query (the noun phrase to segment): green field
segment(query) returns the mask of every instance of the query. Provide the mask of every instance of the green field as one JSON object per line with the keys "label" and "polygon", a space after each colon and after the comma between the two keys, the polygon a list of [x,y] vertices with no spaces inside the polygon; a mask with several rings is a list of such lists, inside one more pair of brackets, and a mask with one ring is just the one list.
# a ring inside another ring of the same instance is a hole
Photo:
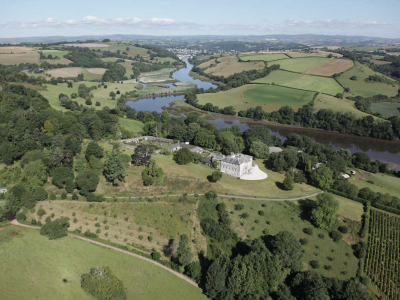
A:
{"label": "green field", "polygon": [[[345,87],[350,88],[350,95],[355,96],[370,97],[374,95],[381,94],[391,97],[396,95],[398,91],[399,85],[390,85],[385,83],[381,83],[367,82],[364,80],[370,75],[374,75],[385,76],[375,72],[366,66],[356,62],[354,67],[344,73],[338,77],[338,81]],[[350,80],[351,76],[356,76],[358,80]]]}
{"label": "green field", "polygon": [[144,83],[157,82],[162,82],[174,80],[170,77],[170,73],[174,71],[174,69],[172,68],[166,68],[157,71],[151,72],[146,72],[141,74],[139,78],[140,81]]}
{"label": "green field", "polygon": [[310,102],[313,98],[315,93],[312,92],[302,91],[281,87],[268,85],[261,85],[253,88],[248,89],[243,92],[244,101],[249,103],[256,104],[261,104],[283,106],[288,106],[300,108]]}
{"label": "green field", "polygon": [[351,182],[353,184],[360,188],[369,187],[372,191],[377,192],[384,194],[388,193],[389,194],[400,198],[400,178],[395,177],[393,176],[380,173],[375,174],[365,171],[361,170],[357,170],[362,176],[362,178],[354,177],[353,175]]}
{"label": "green field", "polygon": [[358,118],[363,118],[361,117],[369,116],[370,115],[359,110],[355,107],[355,102],[350,100],[344,99],[339,99],[335,97],[327,95],[321,94],[320,93],[316,99],[315,98],[314,105],[314,111],[317,112],[322,109],[329,109],[335,112],[344,113],[342,114],[347,113],[349,112],[353,114]]}
{"label": "green field", "polygon": [[396,116],[400,117],[400,103],[384,102],[381,102],[377,103],[372,103],[371,108],[371,110],[375,113],[380,113],[383,117],[387,117]]}
{"label": "green field", "polygon": [[[325,276],[346,279],[356,275],[358,261],[354,255],[351,246],[343,241],[336,243],[329,237],[328,231],[315,228],[312,236],[308,235],[303,232],[304,227],[314,227],[309,221],[301,218],[301,205],[288,202],[268,202],[245,200],[233,199],[225,200],[224,198],[223,202],[227,204],[227,209],[232,212],[231,216],[232,226],[240,237],[253,239],[258,237],[264,235],[266,230],[267,234],[274,235],[281,231],[288,231],[294,234],[297,238],[301,239],[305,238],[309,241],[307,245],[302,246],[305,252],[302,261],[305,269],[311,269],[308,263],[312,260],[317,260],[321,266],[317,271]],[[244,205],[244,209],[240,211],[235,211],[235,205],[239,203]],[[240,217],[245,211],[249,216],[246,220]],[[324,265],[330,265],[332,268],[329,272],[323,268]],[[319,238],[317,234],[324,234],[324,239]],[[258,211],[264,211],[264,216],[259,215]],[[328,260],[328,257],[333,258],[332,262]],[[341,272],[348,272],[342,275]],[[349,256],[345,255],[349,252]]]}
{"label": "green field", "polygon": [[38,52],[42,52],[47,58],[48,55],[52,55],[53,58],[57,57],[59,58],[63,58],[63,56],[68,54],[69,52],[70,51],[66,51],[51,49],[47,50],[38,50]]}
{"label": "green field", "polygon": [[114,275],[124,282],[127,292],[128,299],[138,299],[149,300],[168,299],[172,300],[185,299],[207,299],[202,292],[181,279],[154,265],[136,258],[73,238],[66,238],[51,241],[40,235],[38,231],[33,229],[25,229],[9,226],[0,231],[0,257],[5,258],[0,260],[0,267],[2,271],[0,275],[1,299],[17,299],[21,300],[36,299],[46,300],[61,299],[93,299],[80,286],[81,275],[88,272],[94,266],[109,266]]}
{"label": "green field", "polygon": [[104,58],[100,58],[100,60],[102,60],[104,62],[114,62],[120,58],[114,57],[106,57]]}
{"label": "green field", "polygon": [[[106,89],[102,87],[96,89],[92,91],[94,98],[92,98],[92,107],[96,109],[101,109],[105,106],[112,108],[116,106],[116,100],[111,100],[111,97],[108,96],[111,91],[117,92],[118,90],[122,93],[134,90],[141,87],[139,84],[129,84],[111,83],[107,83],[108,88]],[[58,97],[61,92],[70,96],[73,93],[77,93],[79,84],[85,84],[87,87],[96,86],[100,83],[82,81],[84,82],[73,82],[73,88],[68,88],[66,83],[55,85],[47,84],[47,90],[41,90],[39,91],[42,95],[48,99],[51,106],[59,110],[65,110],[59,103],[59,99]],[[78,98],[73,100],[76,101],[80,104],[86,105],[85,103],[85,99],[81,98]],[[102,106],[95,106],[96,101],[100,102]]]}
{"label": "green field", "polygon": [[131,66],[132,61],[128,60],[124,60],[126,61],[118,64],[123,65],[121,66],[125,67],[126,71],[125,76],[129,78],[131,77],[129,76],[133,74],[132,65]]}
{"label": "green field", "polygon": [[[316,53],[312,53],[294,52],[288,52],[290,53],[286,53],[291,57],[296,58],[313,57],[325,57],[329,55],[329,53],[324,52]],[[332,55],[334,55],[336,56],[333,52]]]}
{"label": "green field", "polygon": [[301,58],[284,60],[279,62],[280,66],[281,69],[290,71],[295,72],[303,73],[311,70],[315,68],[323,65],[329,61],[329,59],[328,58],[320,57],[311,57],[307,58]]}
{"label": "green field", "polygon": [[134,133],[138,133],[139,132],[143,129],[144,123],[141,122],[136,120],[125,118],[121,118],[120,116],[119,120],[119,124],[129,131]]}
{"label": "green field", "polygon": [[335,95],[344,91],[340,86],[334,79],[326,77],[307,75],[288,72],[282,70],[278,70],[271,73],[271,74],[263,78],[255,80],[254,83],[266,83],[279,85],[305,90],[313,91],[327,94],[331,95]]}
{"label": "green field", "polygon": [[290,58],[287,55],[279,53],[272,53],[270,54],[258,54],[252,55],[240,56],[241,60],[246,61],[253,61],[257,60],[266,61],[272,61],[286,59]]}

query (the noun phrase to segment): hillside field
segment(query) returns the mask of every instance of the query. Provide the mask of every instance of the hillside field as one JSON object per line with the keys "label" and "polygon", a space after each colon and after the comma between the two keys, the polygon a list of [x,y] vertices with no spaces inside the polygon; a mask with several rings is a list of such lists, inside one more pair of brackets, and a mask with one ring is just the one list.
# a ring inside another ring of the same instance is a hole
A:
{"label": "hillside field", "polygon": [[303,73],[314,69],[323,65],[327,63],[330,59],[322,57],[310,57],[306,58],[302,58],[283,60],[279,62],[280,67],[282,70],[286,70],[294,72]]}
{"label": "hillside field", "polygon": [[218,58],[218,64],[215,63],[215,60],[210,60],[211,63],[207,62],[198,67],[202,67],[209,66],[205,68],[205,73],[214,75],[227,77],[231,75],[245,71],[254,70],[259,70],[265,68],[265,63],[257,61],[247,62],[239,62],[237,56],[228,56],[226,57]]}
{"label": "hillside field", "polygon": [[370,115],[359,110],[355,107],[354,101],[349,100],[345,99],[339,99],[335,97],[327,95],[321,94],[319,94],[317,98],[314,101],[314,111],[317,112],[322,109],[330,109],[335,112],[344,113],[342,114],[347,113],[349,112],[355,115],[356,117],[361,118]]}
{"label": "hillside field", "polygon": [[307,74],[323,76],[332,76],[337,73],[341,73],[346,71],[353,67],[355,65],[354,64],[352,60],[344,59],[339,59],[331,58],[328,62],[323,65],[320,66],[310,70],[305,73]]}
{"label": "hillside field", "polygon": [[128,299],[156,300],[161,299],[173,300],[200,299],[207,299],[202,292],[181,279],[154,265],[136,258],[73,238],[64,238],[57,240],[50,240],[46,237],[40,235],[38,230],[18,228],[13,226],[9,226],[0,231],[0,257],[7,258],[0,260],[0,267],[2,271],[0,275],[0,289],[2,293],[2,299],[17,299],[21,300],[36,299],[46,300],[61,299],[93,299],[80,286],[80,279],[83,273],[87,273],[94,266],[108,266],[114,275],[124,282],[127,292]]}
{"label": "hillside field", "polygon": [[383,117],[387,117],[396,116],[400,117],[400,103],[384,102],[381,102],[377,103],[372,103],[371,106],[371,110],[375,113],[380,113]]}
{"label": "hillside field", "polygon": [[199,104],[211,103],[220,107],[221,108],[229,106],[233,106],[238,111],[247,109],[251,107],[262,106],[265,111],[275,111],[284,106],[293,106],[295,109],[312,100],[314,94],[310,92],[301,91],[285,88],[286,87],[253,85],[246,85],[226,91],[215,93],[198,94]]}
{"label": "hillside field", "polygon": [[257,60],[270,62],[273,61],[286,59],[290,58],[286,55],[281,53],[273,53],[269,54],[258,54],[252,55],[240,56],[241,60],[246,61],[257,61]]}
{"label": "hillside field", "polygon": [[[398,91],[399,86],[395,84],[394,85],[386,84],[387,83],[367,82],[365,80],[369,75],[374,75],[385,76],[375,72],[366,66],[356,62],[353,68],[345,72],[338,77],[338,81],[345,87],[350,88],[350,95],[355,96],[370,97],[374,95],[381,94],[391,97],[396,95]],[[357,80],[353,80],[349,79],[353,76],[357,76]]]}
{"label": "hillside field", "polygon": [[144,123],[141,122],[136,120],[125,118],[120,117],[119,120],[119,124],[129,131],[134,133],[138,133],[139,132],[143,129]]}
{"label": "hillside field", "polygon": [[334,79],[325,77],[308,75],[289,72],[282,70],[278,70],[272,72],[266,77],[255,80],[254,83],[266,83],[280,85],[294,88],[298,89],[318,92],[331,95],[335,95],[338,93],[342,93],[343,89]]}

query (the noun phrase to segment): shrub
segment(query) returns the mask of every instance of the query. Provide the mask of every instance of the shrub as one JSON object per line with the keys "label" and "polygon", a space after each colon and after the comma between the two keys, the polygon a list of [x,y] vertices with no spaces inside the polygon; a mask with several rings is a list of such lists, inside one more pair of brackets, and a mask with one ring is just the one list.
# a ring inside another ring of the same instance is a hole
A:
{"label": "shrub", "polygon": [[260,210],[259,212],[258,210],[258,213],[260,216],[264,216],[265,215],[265,211]]}
{"label": "shrub", "polygon": [[40,219],[44,214],[45,216],[46,212],[43,208],[39,208],[39,211],[38,209],[37,214],[39,217]]}
{"label": "shrub", "polygon": [[235,206],[235,210],[238,211],[243,210],[244,209],[244,205],[242,204],[236,204]]}
{"label": "shrub", "polygon": [[97,234],[101,233],[101,231],[99,227],[96,231],[96,235]]}
{"label": "shrub", "polygon": [[89,193],[88,195],[87,193],[86,200],[89,202],[101,202],[105,201],[105,200],[104,196],[101,195],[97,195],[93,193]]}
{"label": "shrub", "polygon": [[50,200],[56,200],[56,195],[53,193],[51,193],[50,196]]}
{"label": "shrub", "polygon": [[63,200],[67,199],[67,194],[64,190],[61,194],[61,199]]}
{"label": "shrub", "polygon": [[31,225],[36,225],[37,223],[36,219],[32,219],[31,221]]}
{"label": "shrub", "polygon": [[337,230],[334,230],[330,232],[330,235],[332,239],[336,242],[338,242],[343,238],[343,234]]}
{"label": "shrub", "polygon": [[139,235],[138,239],[139,237],[139,240],[143,240],[144,236],[143,238],[143,235]]}
{"label": "shrub", "polygon": [[73,219],[73,223],[77,223],[78,221],[76,217]]}
{"label": "shrub", "polygon": [[323,239],[325,238],[325,235],[321,233],[319,233],[318,236],[318,238]]}
{"label": "shrub", "polygon": [[313,260],[309,262],[310,266],[314,269],[318,269],[320,266],[318,261],[314,260]]}
{"label": "shrub", "polygon": [[96,238],[98,237],[97,234],[93,233],[89,230],[87,230],[84,234],[85,237],[92,238]]}
{"label": "shrub", "polygon": [[16,217],[17,220],[20,221],[25,221],[26,219],[26,215],[25,214],[21,212],[22,213],[18,213]]}
{"label": "shrub", "polygon": [[175,162],[180,165],[186,165],[194,161],[194,154],[187,148],[183,148],[175,152],[174,157]]}
{"label": "shrub", "polygon": [[343,234],[349,233],[347,232],[349,231],[348,227],[344,226],[341,226],[337,229]]}
{"label": "shrub", "polygon": [[68,221],[68,218],[64,217],[51,221],[49,221],[44,225],[42,227],[39,234],[47,236],[50,240],[57,239],[68,235],[68,228],[70,225]]}
{"label": "shrub", "polygon": [[55,213],[52,213],[51,216],[51,218],[54,218],[55,217]]}
{"label": "shrub", "polygon": [[161,255],[158,251],[157,252],[154,248],[151,254],[152,259],[156,261],[159,261],[161,259]]}
{"label": "shrub", "polygon": [[126,300],[127,298],[124,286],[122,281],[112,274],[109,267],[96,267],[91,269],[89,273],[83,274],[81,278],[81,286],[84,291],[90,295],[97,299],[105,299],[122,300]]}
{"label": "shrub", "polygon": [[148,241],[150,241],[150,243],[153,239],[154,238],[150,235],[149,237],[148,235]]}
{"label": "shrub", "polygon": [[303,245],[307,245],[308,243],[308,239],[306,238],[302,238],[304,239],[300,239],[300,243]]}
{"label": "shrub", "polygon": [[99,222],[97,222],[96,224],[95,222],[95,227],[100,227],[101,226]]}
{"label": "shrub", "polygon": [[306,227],[308,228],[305,228],[304,227],[303,232],[308,235],[313,235],[313,228],[311,227]]}
{"label": "shrub", "polygon": [[222,179],[222,172],[221,172],[218,170],[214,171],[211,175],[210,174],[207,178],[209,181],[215,183]]}
{"label": "shrub", "polygon": [[217,199],[217,195],[216,192],[211,190],[212,191],[209,191],[206,193],[205,194],[206,199],[210,200],[214,200]]}

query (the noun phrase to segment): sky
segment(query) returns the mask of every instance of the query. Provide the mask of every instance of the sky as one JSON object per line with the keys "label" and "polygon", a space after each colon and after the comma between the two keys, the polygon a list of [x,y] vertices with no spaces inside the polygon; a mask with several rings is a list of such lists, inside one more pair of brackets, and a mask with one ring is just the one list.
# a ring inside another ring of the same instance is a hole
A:
{"label": "sky", "polygon": [[110,1],[74,0],[63,1],[45,0],[0,0],[0,38],[43,36],[69,36],[115,34],[167,35],[253,35],[276,34],[305,34],[356,35],[393,38],[400,38],[400,0],[313,0],[293,1],[281,0],[277,1],[263,0],[213,0],[191,1],[173,0],[153,0],[149,1],[125,0]]}

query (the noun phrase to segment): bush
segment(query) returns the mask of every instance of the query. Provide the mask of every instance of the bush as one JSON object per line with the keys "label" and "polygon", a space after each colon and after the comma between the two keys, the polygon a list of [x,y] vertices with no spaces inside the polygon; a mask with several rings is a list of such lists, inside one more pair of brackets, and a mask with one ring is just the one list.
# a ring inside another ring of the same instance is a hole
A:
{"label": "bush", "polygon": [[78,221],[76,217],[73,219],[74,224],[75,223],[79,222]]}
{"label": "bush", "polygon": [[139,237],[139,240],[143,240],[144,236],[143,238],[143,235],[139,235],[138,239]]}
{"label": "bush", "polygon": [[84,234],[85,237],[92,238],[96,238],[98,237],[97,234],[93,233],[89,230],[87,230]]}
{"label": "bush", "polygon": [[209,181],[215,183],[222,179],[222,172],[221,172],[218,170],[214,171],[211,175],[210,174],[207,178]]}
{"label": "bush", "polygon": [[313,260],[309,262],[310,266],[314,269],[318,269],[320,266],[318,262],[319,261]]}
{"label": "bush", "polygon": [[31,221],[31,225],[36,225],[37,223],[36,219],[32,219]]}
{"label": "bush", "polygon": [[161,255],[158,251],[157,252],[154,248],[151,254],[152,259],[156,261],[159,261],[161,259]]}
{"label": "bush", "polygon": [[186,165],[194,161],[194,154],[187,148],[183,148],[175,152],[174,157],[175,162],[180,165]]}
{"label": "bush", "polygon": [[338,242],[343,238],[343,234],[337,230],[334,230],[330,232],[330,235],[332,239],[336,242]]}
{"label": "bush", "polygon": [[39,208],[39,211],[38,209],[37,214],[39,217],[40,219],[44,214],[45,216],[46,212],[43,208]]}
{"label": "bush", "polygon": [[52,221],[46,222],[46,224],[42,226],[41,231],[40,229],[40,234],[43,235],[47,236],[50,240],[57,239],[68,235],[68,228],[70,225],[68,221],[68,218],[64,217]]}
{"label": "bush", "polygon": [[61,194],[61,200],[63,200],[67,199],[67,194],[64,190]]}
{"label": "bush", "polygon": [[343,234],[349,233],[347,232],[349,231],[348,227],[344,226],[341,226],[337,229]]}
{"label": "bush", "polygon": [[50,200],[56,200],[56,195],[53,193],[51,193],[50,196]]}
{"label": "bush", "polygon": [[313,228],[311,227],[306,227],[308,228],[305,228],[304,227],[303,232],[308,235],[313,235]]}
{"label": "bush", "polygon": [[259,212],[258,210],[258,214],[261,216],[264,216],[265,215],[265,211],[261,210]]}
{"label": "bush", "polygon": [[105,201],[105,200],[104,196],[100,195],[97,195],[93,193],[89,193],[86,197],[86,200],[89,202],[101,202]]}
{"label": "bush", "polygon": [[122,281],[112,274],[109,267],[96,267],[91,269],[89,273],[83,274],[81,278],[81,286],[83,290],[90,295],[97,299],[101,299],[126,300],[127,298],[124,286]]}
{"label": "bush", "polygon": [[17,220],[20,221],[25,221],[26,219],[26,215],[25,214],[21,212],[22,213],[18,213],[16,217]]}
{"label": "bush", "polygon": [[307,245],[308,243],[308,239],[306,238],[302,239],[300,239],[300,243],[303,245]]}
{"label": "bush", "polygon": [[217,199],[217,194],[216,192],[211,190],[212,191],[209,191],[206,193],[205,194],[206,199],[210,200],[214,200]]}
{"label": "bush", "polygon": [[236,204],[235,206],[235,210],[238,211],[243,210],[244,209],[244,205],[242,204]]}
{"label": "bush", "polygon": [[72,200],[79,200],[79,198],[76,192],[74,192],[72,196]]}
{"label": "bush", "polygon": [[319,233],[318,236],[318,238],[323,239],[325,238],[325,235],[321,233]]}

